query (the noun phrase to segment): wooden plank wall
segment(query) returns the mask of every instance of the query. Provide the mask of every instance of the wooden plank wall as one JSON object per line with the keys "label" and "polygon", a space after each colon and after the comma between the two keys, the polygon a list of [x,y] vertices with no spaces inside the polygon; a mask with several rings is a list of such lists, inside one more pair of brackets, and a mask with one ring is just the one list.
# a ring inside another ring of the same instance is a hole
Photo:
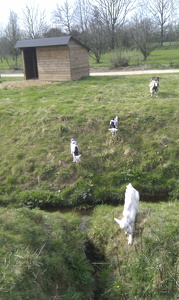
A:
{"label": "wooden plank wall", "polygon": [[71,76],[72,80],[77,80],[84,76],[88,76],[89,74],[89,56],[88,49],[79,44],[75,41],[74,40],[70,40],[69,44],[70,52],[71,71]]}
{"label": "wooden plank wall", "polygon": [[68,46],[49,46],[45,47],[39,47],[36,49],[37,53],[37,62],[38,68],[39,80],[61,81],[66,81],[71,80],[70,63],[70,57],[69,50]]}
{"label": "wooden plank wall", "polygon": [[62,81],[78,80],[83,76],[89,75],[89,57],[88,50],[80,44],[73,40],[70,39],[69,46],[54,46],[40,47],[36,48],[37,58],[38,74],[39,80]]}

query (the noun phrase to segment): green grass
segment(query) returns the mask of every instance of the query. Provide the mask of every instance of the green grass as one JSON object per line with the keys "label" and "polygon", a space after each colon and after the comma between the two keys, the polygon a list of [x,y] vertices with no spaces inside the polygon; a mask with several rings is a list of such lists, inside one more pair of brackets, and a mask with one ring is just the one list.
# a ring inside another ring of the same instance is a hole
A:
{"label": "green grass", "polygon": [[1,263],[1,285],[0,289],[1,293],[1,299],[6,300],[21,300],[35,299],[47,300],[59,297],[62,299],[70,299],[71,294],[78,299],[89,299],[94,290],[93,286],[94,280],[92,274],[92,267],[86,259],[83,249],[83,234],[79,230],[80,218],[74,215],[53,213],[53,218],[50,213],[46,213],[36,210],[32,211],[27,209],[12,210],[10,209],[6,210],[0,208],[0,220],[1,228],[0,233],[1,247],[0,251]]}
{"label": "green grass", "polygon": [[[177,242],[178,230],[177,224],[178,202],[173,200],[178,199],[178,99],[179,89],[178,84],[179,74],[161,74],[160,79],[161,86],[158,99],[150,99],[148,86],[151,75],[136,76],[88,77],[78,81],[58,83],[35,87],[6,87],[0,90],[0,146],[1,150],[0,171],[0,241],[1,245],[0,292],[3,300],[55,299],[70,300],[112,299],[177,300],[177,272],[178,246]],[[125,187],[130,181],[139,192],[141,197],[133,245],[128,247],[125,234],[114,221],[113,217],[119,217],[122,212]],[[70,152],[70,138],[77,138],[82,156],[80,164],[73,164]],[[110,117],[119,116],[119,129],[116,137],[112,138],[108,130]],[[94,207],[89,218],[77,213],[77,208]],[[43,211],[33,207],[45,208],[53,211],[53,207],[60,207],[61,211],[54,212]],[[151,198],[154,203],[148,203]]]}
{"label": "green grass", "polygon": [[17,66],[15,66],[15,62],[10,56],[8,59],[8,64],[7,61],[5,59],[1,59],[0,62],[0,71],[2,71],[2,74],[4,70],[18,68],[16,69],[21,69],[23,68],[22,57],[20,54],[18,57],[17,64]]}
{"label": "green grass", "polygon": [[25,79],[22,77],[0,77],[0,84],[4,82],[11,82],[18,81],[22,81]]}
{"label": "green grass", "polygon": [[[129,66],[133,67],[142,65],[146,68],[153,69],[160,69],[175,68],[179,68],[178,43],[167,43],[162,47],[160,47],[152,52],[149,56],[146,61],[143,61],[143,57],[141,53],[138,50],[134,49],[122,49],[122,52],[127,53],[130,57]],[[90,66],[93,67],[106,67],[111,68],[110,59],[113,52],[109,51],[104,54],[101,58],[100,64],[96,64],[93,58],[90,57]]]}
{"label": "green grass", "polygon": [[[173,202],[152,204],[140,202],[140,211],[137,217],[133,246],[128,246],[125,234],[114,221],[113,217],[118,217],[122,211],[122,206],[99,205],[95,208],[91,216],[87,218],[86,216],[81,219],[75,211],[67,212],[46,212],[35,209],[30,210],[26,208],[14,209],[0,208],[0,239],[1,243],[0,254],[1,259],[0,276],[1,284],[0,291],[2,300],[27,300],[72,299],[79,300],[102,299],[108,300],[115,299],[144,299],[159,300],[166,299],[177,300],[177,268],[178,248],[177,241],[178,231],[177,222],[178,202]],[[82,226],[89,230],[81,231]]]}
{"label": "green grass", "polygon": [[[54,84],[39,87],[13,88],[5,88],[1,90],[0,111],[1,123],[0,127],[1,143],[1,153],[0,170],[1,186],[0,191],[2,204],[7,201],[15,202],[25,197],[19,195],[20,192],[27,193],[35,191],[30,205],[38,205],[37,194],[39,189],[39,197],[44,192],[52,193],[44,198],[41,205],[50,204],[67,206],[88,204],[92,205],[96,203],[122,200],[123,191],[127,182],[132,182],[139,189],[142,194],[167,195],[178,197],[177,181],[178,133],[177,129],[178,99],[178,74],[162,75],[161,77],[161,88],[158,99],[150,99],[148,85],[151,75],[137,76],[91,77],[79,81]],[[82,157],[81,164],[73,164],[70,152],[70,138],[77,138]],[[110,117],[118,114],[119,120],[119,129],[116,137],[112,138],[108,130]]]}
{"label": "green grass", "polygon": [[177,226],[178,208],[178,203],[166,203],[150,204],[140,203],[140,211],[137,217],[137,221],[133,246],[127,246],[127,239],[124,233],[113,220],[114,218],[120,216],[122,212],[122,207],[113,208],[105,205],[96,208],[93,214],[93,219],[89,221],[89,226],[88,237],[96,248],[100,250],[101,256],[104,255],[108,263],[108,267],[103,266],[100,276],[98,289],[100,299],[101,288],[106,299],[145,299],[149,300],[158,299],[177,299],[177,267],[178,251],[177,236],[178,230]]}

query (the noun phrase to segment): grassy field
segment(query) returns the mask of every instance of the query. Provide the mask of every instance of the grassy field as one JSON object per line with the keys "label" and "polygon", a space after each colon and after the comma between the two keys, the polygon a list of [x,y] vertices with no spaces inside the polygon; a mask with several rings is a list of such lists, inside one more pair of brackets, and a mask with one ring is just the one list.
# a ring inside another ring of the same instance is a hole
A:
{"label": "grassy field", "polygon": [[[143,57],[141,53],[138,50],[134,49],[120,49],[121,52],[130,57],[129,64],[129,66],[134,67],[142,66],[146,68],[153,69],[160,69],[175,68],[179,68],[179,59],[178,50],[179,46],[178,43],[173,43],[169,44],[167,42],[164,46],[157,49],[152,52],[149,56],[146,61],[143,61]],[[94,59],[91,56],[90,61],[90,66],[93,67],[106,67],[110,68],[112,67],[110,61],[110,59],[113,54],[113,52],[106,52],[101,58],[100,64],[96,64]]]}
{"label": "grassy field", "polygon": [[[151,75],[100,77],[87,77],[77,81],[25,87],[17,85],[23,80],[19,78],[17,84],[13,88],[10,84],[0,90],[0,144],[1,150],[0,173],[0,241],[1,245],[0,252],[1,263],[0,270],[0,299],[5,300],[114,300],[118,299],[131,300],[161,300],[166,299],[177,300],[178,220],[178,124],[179,74],[161,74],[159,98],[150,98],[148,85]],[[113,219],[120,216],[122,212],[125,187],[130,181],[139,192],[141,197],[133,245],[129,247],[125,236]],[[82,155],[80,164],[73,163],[70,151],[70,138],[76,138]],[[116,136],[112,137],[108,129],[110,119],[117,114],[119,118],[119,128]]]}
{"label": "grassy field", "polygon": [[[1,90],[0,110],[1,114],[0,132],[1,136],[1,149],[0,176],[1,180],[0,197],[2,202],[26,202],[30,205],[34,206],[51,204],[63,206],[79,205],[122,201],[126,183],[131,182],[139,189],[144,198],[146,194],[165,197],[178,197],[177,181],[178,129],[178,95],[179,91],[178,82],[179,74],[162,74],[161,79],[161,87],[158,99],[149,97],[149,87],[150,75],[139,76],[89,77],[79,81],[59,83],[42,86],[36,86],[21,88],[10,88],[6,87]],[[70,152],[70,138],[77,139],[82,156],[81,164],[73,164]],[[116,137],[112,138],[108,129],[110,118],[117,114],[119,118],[119,129]]]}

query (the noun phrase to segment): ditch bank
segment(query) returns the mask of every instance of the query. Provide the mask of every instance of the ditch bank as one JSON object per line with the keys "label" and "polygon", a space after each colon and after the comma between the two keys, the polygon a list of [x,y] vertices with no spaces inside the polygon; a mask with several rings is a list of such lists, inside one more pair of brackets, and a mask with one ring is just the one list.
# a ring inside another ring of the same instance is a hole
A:
{"label": "ditch bank", "polygon": [[[31,209],[35,208],[39,208],[46,211],[53,212],[57,211],[66,212],[77,211],[78,213],[85,214],[90,210],[98,205],[105,204],[114,206],[123,205],[124,203],[124,194],[116,192],[112,194],[108,193],[102,193],[100,198],[94,198],[92,193],[79,194],[79,196],[75,195],[70,195],[67,201],[63,194],[55,193],[47,191],[41,190],[28,190],[26,191],[18,192],[14,192],[9,195],[0,195],[0,206],[5,207],[12,206],[17,207],[27,207]],[[171,199],[168,193],[160,193],[156,194],[146,193],[142,193],[138,192],[140,193],[140,201],[145,202],[166,202]]]}

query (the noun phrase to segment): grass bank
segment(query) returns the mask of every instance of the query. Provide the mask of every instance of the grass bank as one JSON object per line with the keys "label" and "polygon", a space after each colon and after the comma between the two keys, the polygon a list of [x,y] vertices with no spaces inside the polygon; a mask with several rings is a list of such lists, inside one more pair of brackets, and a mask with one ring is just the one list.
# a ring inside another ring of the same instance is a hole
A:
{"label": "grass bank", "polygon": [[[178,249],[177,240],[178,234],[177,219],[178,203],[174,202],[149,204],[140,202],[140,210],[137,219],[133,246],[128,246],[124,232],[119,229],[113,218],[121,215],[122,207],[115,207],[108,205],[101,205],[96,207],[91,218],[81,220],[75,212],[67,213],[49,213],[35,209],[30,210],[26,208],[13,209],[0,208],[0,239],[2,247],[0,248],[1,266],[0,272],[1,278],[0,293],[3,300],[51,300],[55,299],[70,300],[102,300],[120,299],[131,300],[135,299],[158,300],[166,299],[177,300],[177,269]],[[88,230],[80,230],[85,228]]]}
{"label": "grass bank", "polygon": [[105,205],[97,207],[94,211],[93,218],[88,221],[89,223],[88,237],[96,251],[102,257],[106,258],[101,261],[105,264],[98,264],[99,260],[94,261],[94,265],[100,272],[99,280],[97,282],[96,299],[122,299],[129,300],[138,299],[155,300],[169,299],[176,300],[177,296],[178,274],[177,275],[178,253],[178,245],[177,240],[178,230],[177,226],[178,208],[178,202],[160,203],[155,204],[143,203],[139,205],[140,211],[137,217],[134,242],[131,248],[127,243],[127,239],[124,233],[114,221],[114,217],[121,217],[122,207],[112,207]]}
{"label": "grass bank", "polygon": [[22,209],[15,210],[9,209],[8,210],[0,208],[0,220],[1,224],[0,237],[2,247],[0,248],[1,266],[1,284],[0,291],[2,300],[26,300],[31,299],[35,300],[64,299],[90,299],[94,289],[93,287],[94,281],[92,267],[86,258],[83,248],[83,234],[79,231],[80,218],[74,215],[65,215],[54,213],[53,215],[36,210]]}
{"label": "grass bank", "polygon": [[[43,86],[21,87],[6,87],[1,90],[0,108],[1,120],[0,128],[1,144],[0,178],[1,182],[0,193],[1,204],[15,203],[22,205],[43,207],[49,205],[61,206],[92,205],[99,203],[118,203],[123,200],[123,196],[126,184],[130,182],[137,188],[143,198],[147,194],[158,196],[162,195],[173,198],[178,197],[177,177],[178,137],[178,97],[179,91],[178,84],[179,74],[163,74],[160,79],[161,87],[158,99],[149,97],[149,87],[150,75],[139,76],[87,77],[80,81],[51,84]],[[70,152],[70,138],[77,139],[82,156],[81,163],[74,165]],[[110,118],[117,114],[119,118],[119,127],[116,137],[112,137],[108,129]]]}

